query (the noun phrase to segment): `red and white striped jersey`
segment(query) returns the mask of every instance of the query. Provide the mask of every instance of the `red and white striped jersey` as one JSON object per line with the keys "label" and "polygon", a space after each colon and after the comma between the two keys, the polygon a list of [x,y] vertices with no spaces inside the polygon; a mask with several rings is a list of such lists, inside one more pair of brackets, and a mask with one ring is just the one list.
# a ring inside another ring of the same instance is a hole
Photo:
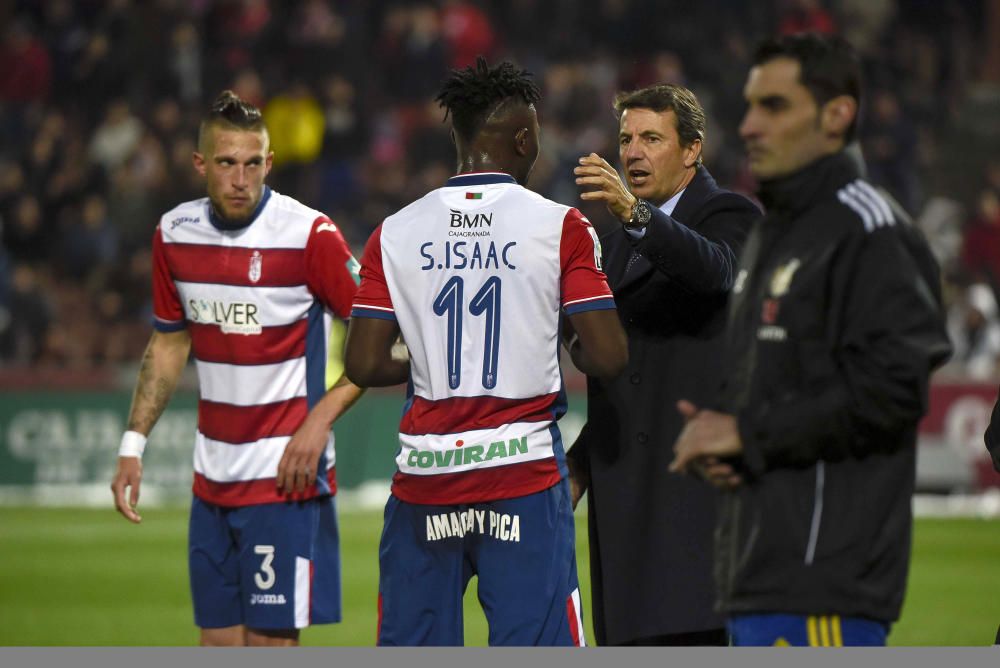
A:
{"label": "red and white striped jersey", "polygon": [[361,281],[351,317],[396,319],[410,353],[411,383],[401,424],[393,493],[404,501],[429,504],[471,503],[527,495],[552,486],[566,474],[564,452],[556,421],[566,410],[559,360],[560,314],[615,307],[601,267],[599,241],[589,222],[576,210],[548,200],[520,186],[505,173],[462,174],[385,220],[369,240],[362,260]]}
{"label": "red and white striped jersey", "polygon": [[[326,390],[327,345],[334,316],[347,319],[357,284],[357,265],[341,233],[328,217],[266,187],[250,225],[228,230],[214,216],[207,198],[184,203],[162,216],[155,234],[153,248],[154,327],[161,331],[189,330],[200,383],[198,422],[194,454],[194,494],[202,499],[221,506],[242,506],[288,500],[276,490],[277,467],[288,441]],[[336,492],[334,439],[331,435],[314,484],[295,500]]]}

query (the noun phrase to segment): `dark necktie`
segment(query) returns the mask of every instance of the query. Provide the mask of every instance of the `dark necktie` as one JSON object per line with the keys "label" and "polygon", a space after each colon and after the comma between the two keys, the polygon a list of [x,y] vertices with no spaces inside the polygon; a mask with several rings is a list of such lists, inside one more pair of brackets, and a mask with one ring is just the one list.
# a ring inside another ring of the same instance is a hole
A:
{"label": "dark necktie", "polygon": [[630,256],[627,262],[625,273],[627,274],[628,272],[639,258],[640,258],[640,254],[637,250],[633,248]]}

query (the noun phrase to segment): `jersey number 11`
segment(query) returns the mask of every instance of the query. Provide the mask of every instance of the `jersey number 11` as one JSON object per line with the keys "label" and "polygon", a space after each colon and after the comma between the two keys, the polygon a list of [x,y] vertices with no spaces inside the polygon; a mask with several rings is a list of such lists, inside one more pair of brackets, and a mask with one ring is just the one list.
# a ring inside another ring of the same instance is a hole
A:
{"label": "jersey number 11", "polygon": [[[496,387],[498,366],[501,304],[501,278],[494,276],[488,279],[472,299],[469,305],[469,312],[474,316],[485,316],[486,320],[482,377],[483,388],[490,389]],[[449,387],[456,390],[461,382],[462,332],[464,280],[459,276],[452,276],[444,286],[433,303],[433,312],[439,316],[447,316],[447,358]]]}

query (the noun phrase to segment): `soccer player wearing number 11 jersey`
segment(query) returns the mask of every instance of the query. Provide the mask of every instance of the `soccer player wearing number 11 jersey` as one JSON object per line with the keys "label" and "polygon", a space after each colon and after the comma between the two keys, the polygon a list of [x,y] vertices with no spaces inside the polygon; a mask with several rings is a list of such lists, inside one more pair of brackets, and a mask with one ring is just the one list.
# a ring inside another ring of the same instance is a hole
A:
{"label": "soccer player wearing number 11 jersey", "polygon": [[[540,93],[526,73],[505,62],[492,69],[481,57],[474,66],[452,72],[437,98],[451,118],[459,172],[443,186],[386,219],[367,242],[349,329],[345,363],[347,376],[362,387],[408,382],[393,483],[380,542],[379,645],[462,645],[462,596],[473,574],[478,576],[478,596],[488,620],[490,645],[585,645],[575,557],[575,537],[563,445],[556,422],[567,408],[559,364],[560,328],[562,324],[573,363],[588,374],[613,377],[627,363],[627,344],[600,263],[600,248],[591,224],[575,209],[552,202],[522,187],[537,157],[539,128],[535,108]],[[391,348],[401,334],[410,359],[393,357]]]}

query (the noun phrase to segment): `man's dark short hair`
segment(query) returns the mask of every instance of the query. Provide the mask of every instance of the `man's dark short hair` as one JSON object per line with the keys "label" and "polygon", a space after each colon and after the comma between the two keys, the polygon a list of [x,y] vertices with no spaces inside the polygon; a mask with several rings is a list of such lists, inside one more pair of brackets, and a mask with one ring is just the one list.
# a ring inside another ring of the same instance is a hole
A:
{"label": "man's dark short hair", "polygon": [[626,109],[641,108],[660,113],[669,110],[675,114],[678,134],[682,147],[689,147],[696,139],[704,142],[706,126],[705,113],[693,92],[682,86],[671,84],[659,84],[632,91],[617,93],[613,103],[613,107],[619,119]]}
{"label": "man's dark short hair", "polygon": [[216,125],[246,131],[258,131],[266,129],[260,110],[252,104],[242,99],[230,90],[225,90],[214,100],[208,113],[202,121],[199,131],[199,147],[204,139],[204,134],[209,126]]}
{"label": "man's dark short hair", "polygon": [[475,66],[452,70],[444,83],[436,99],[445,110],[445,118],[451,115],[453,129],[462,140],[471,141],[480,130],[487,119],[501,104],[510,99],[516,99],[529,106],[540,100],[540,93],[529,72],[517,68],[508,61],[491,68],[484,57],[478,56]]}
{"label": "man's dark short hair", "polygon": [[[802,33],[767,39],[758,46],[754,55],[753,65],[761,65],[777,58],[788,58],[800,64],[800,82],[810,93],[819,107],[837,96],[846,95],[856,99],[860,112],[862,83],[862,69],[859,56],[850,44],[843,37],[822,35],[814,33]],[[857,129],[858,113],[846,132],[845,140],[849,142],[854,139]]]}

